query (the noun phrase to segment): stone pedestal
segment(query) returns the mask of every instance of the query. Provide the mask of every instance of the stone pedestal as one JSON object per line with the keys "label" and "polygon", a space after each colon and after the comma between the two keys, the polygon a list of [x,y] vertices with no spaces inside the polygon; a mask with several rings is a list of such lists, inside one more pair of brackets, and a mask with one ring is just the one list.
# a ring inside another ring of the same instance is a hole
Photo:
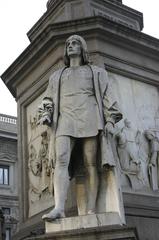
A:
{"label": "stone pedestal", "polygon": [[109,213],[104,213],[91,215],[87,215],[67,218],[59,219],[56,220],[52,222],[46,222],[45,225],[46,234],[36,237],[26,238],[26,240],[42,240],[46,239],[51,240],[55,239],[58,240],[62,239],[65,240],[81,240],[79,239],[86,240],[96,240],[94,239],[103,240],[117,240],[115,239],[122,240],[138,240],[135,229],[131,228],[127,228],[122,226],[122,222],[117,212],[111,212]]}
{"label": "stone pedestal", "polygon": [[104,226],[104,227],[109,226],[109,227],[115,225],[122,226],[122,222],[117,212],[112,212],[108,213],[95,214],[80,216],[67,218],[59,219],[56,220],[52,222],[48,222],[46,221],[45,225],[46,233],[54,233],[66,231],[72,230],[70,231],[85,230],[101,227]]}
{"label": "stone pedestal", "polygon": [[59,233],[54,234],[50,234],[42,235],[38,237],[34,237],[25,239],[26,240],[67,240],[110,240],[139,240],[135,232],[135,229],[131,228],[119,228],[118,226],[112,229],[104,227],[105,228],[94,229],[88,230],[90,231],[83,230],[71,232],[70,231]]}

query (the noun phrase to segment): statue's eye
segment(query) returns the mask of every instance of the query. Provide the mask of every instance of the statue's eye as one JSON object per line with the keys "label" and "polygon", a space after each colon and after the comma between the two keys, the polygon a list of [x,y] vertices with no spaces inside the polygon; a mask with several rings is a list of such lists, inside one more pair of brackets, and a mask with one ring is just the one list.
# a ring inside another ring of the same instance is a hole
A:
{"label": "statue's eye", "polygon": [[78,43],[76,41],[72,41],[72,45],[76,45]]}

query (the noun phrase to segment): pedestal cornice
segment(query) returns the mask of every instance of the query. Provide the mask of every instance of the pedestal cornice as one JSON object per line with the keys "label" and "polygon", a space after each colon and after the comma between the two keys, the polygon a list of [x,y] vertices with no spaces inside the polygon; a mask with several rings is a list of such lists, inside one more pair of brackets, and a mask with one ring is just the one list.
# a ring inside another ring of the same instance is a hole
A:
{"label": "pedestal cornice", "polygon": [[47,4],[47,10],[44,14],[30,30],[27,34],[30,41],[33,41],[49,24],[53,24],[58,22],[62,22],[90,17],[97,16],[104,16],[112,20],[117,21],[122,24],[126,26],[136,30],[141,31],[143,27],[143,17],[142,13],[127,6],[123,4],[118,0],[110,1],[112,0],[81,0],[80,2],[75,0],[50,0]]}
{"label": "pedestal cornice", "polygon": [[[116,23],[116,24],[110,20],[102,17],[91,17],[85,19],[60,23],[48,25],[46,29],[27,47],[24,51],[13,63],[2,75],[2,79],[9,89],[14,97],[16,97],[16,86],[24,77],[38,62],[42,56],[42,55],[59,44],[61,44],[61,39],[65,39],[72,34],[76,33],[80,35],[81,34],[87,36],[94,34],[98,34],[103,38],[113,38],[115,42],[118,42],[118,44],[128,48],[130,47],[146,57],[158,60],[159,58],[159,40],[157,39],[137,31],[128,28],[120,24]],[[158,82],[159,80],[155,80]]]}

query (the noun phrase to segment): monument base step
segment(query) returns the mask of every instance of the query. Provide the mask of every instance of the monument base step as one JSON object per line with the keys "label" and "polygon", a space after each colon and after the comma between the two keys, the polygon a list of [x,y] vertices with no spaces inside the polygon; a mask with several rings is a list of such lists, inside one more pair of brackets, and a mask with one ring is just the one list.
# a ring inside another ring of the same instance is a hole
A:
{"label": "monument base step", "polygon": [[118,213],[114,212],[109,212],[111,213],[103,213],[97,214],[85,215],[73,217],[58,219],[54,221],[50,222],[46,221],[45,223],[45,227],[46,233],[60,232],[64,231],[73,230],[81,230],[93,228],[97,228],[103,226],[110,226],[117,225],[122,226],[121,218],[120,218]]}
{"label": "monument base step", "polygon": [[25,238],[25,240],[98,240],[139,240],[139,238],[137,236],[136,230],[132,228],[129,228],[117,226],[109,227],[100,227],[92,229],[76,230],[64,231],[62,232],[45,234],[40,236]]}
{"label": "monument base step", "polygon": [[104,213],[100,214],[97,214],[89,215],[74,217],[59,219],[56,220],[52,222],[45,222],[45,228],[46,232],[44,235],[31,237],[25,239],[28,240],[64,240],[119,240],[138,240],[135,230],[135,229],[124,227],[118,214],[119,213]]}

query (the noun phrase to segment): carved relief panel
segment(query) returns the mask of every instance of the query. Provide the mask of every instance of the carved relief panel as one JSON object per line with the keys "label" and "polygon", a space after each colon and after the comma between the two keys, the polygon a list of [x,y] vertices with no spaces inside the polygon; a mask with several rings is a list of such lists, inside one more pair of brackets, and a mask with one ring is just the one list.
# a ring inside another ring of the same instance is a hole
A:
{"label": "carved relief panel", "polygon": [[123,119],[116,127],[114,134],[114,138],[116,146],[116,159],[119,163],[122,182],[123,187],[126,189],[131,189],[135,191],[154,191],[158,190],[158,170],[159,134],[158,120],[159,110],[159,96],[158,91],[156,87],[151,85],[114,74],[109,73],[109,75],[112,86],[113,91],[120,106],[123,114]]}
{"label": "carved relief panel", "polygon": [[53,205],[53,168],[51,167],[51,163],[49,147],[50,141],[50,131],[52,130],[47,127],[38,124],[38,117],[37,110],[42,98],[42,95],[33,102],[28,106],[27,111],[27,134],[28,146],[27,144],[28,152],[28,170],[29,190],[28,194],[29,198],[29,216],[32,216]]}

